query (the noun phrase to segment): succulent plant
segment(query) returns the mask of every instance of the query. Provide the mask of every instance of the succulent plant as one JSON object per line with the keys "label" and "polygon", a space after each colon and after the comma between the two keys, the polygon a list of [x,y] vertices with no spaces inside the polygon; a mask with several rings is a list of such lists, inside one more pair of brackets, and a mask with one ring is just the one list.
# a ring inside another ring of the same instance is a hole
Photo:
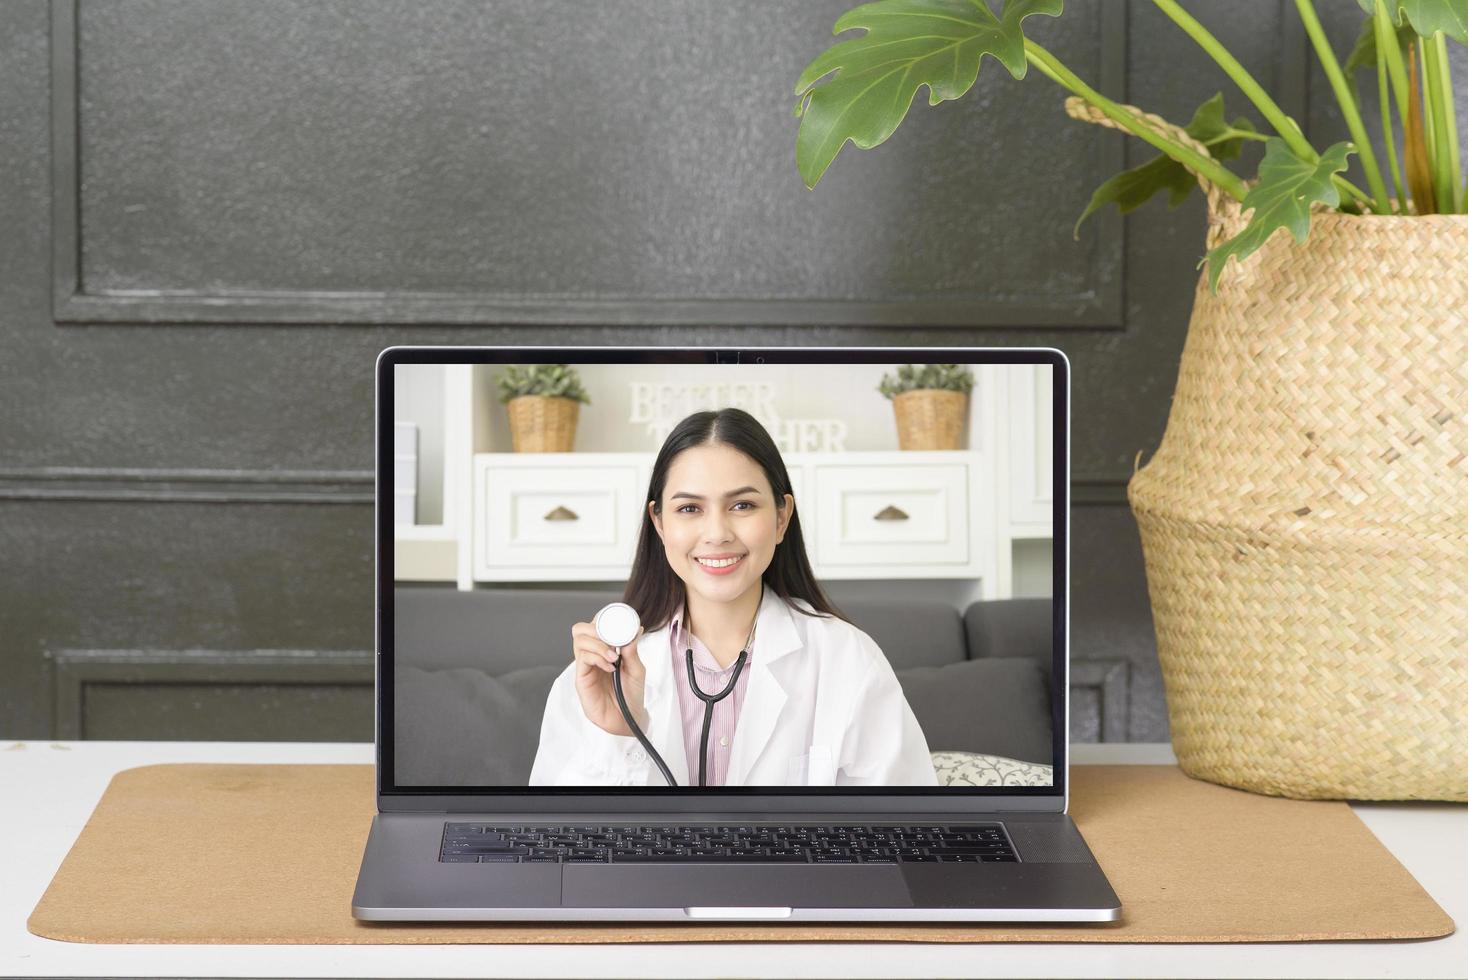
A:
{"label": "succulent plant", "polygon": [[914,365],[908,364],[898,366],[895,377],[891,374],[884,374],[877,390],[889,400],[899,394],[922,389],[934,389],[961,392],[967,394],[973,388],[974,378],[971,369],[965,364],[934,364]]}
{"label": "succulent plant", "polygon": [[498,382],[501,402],[507,402],[514,398],[529,395],[537,395],[569,398],[585,404],[590,404],[590,399],[582,385],[578,372],[571,366],[564,364],[537,364],[523,365],[507,365]]}

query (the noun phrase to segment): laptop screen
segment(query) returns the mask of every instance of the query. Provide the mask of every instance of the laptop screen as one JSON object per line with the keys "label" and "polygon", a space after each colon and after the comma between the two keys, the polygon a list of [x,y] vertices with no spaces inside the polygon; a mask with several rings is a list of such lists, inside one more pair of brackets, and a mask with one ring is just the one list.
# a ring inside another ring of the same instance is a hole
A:
{"label": "laptop screen", "polygon": [[392,348],[379,363],[379,747],[383,793],[460,795],[624,790],[635,793],[1055,795],[1064,772],[1067,374],[1064,358],[1052,350],[691,350]]}

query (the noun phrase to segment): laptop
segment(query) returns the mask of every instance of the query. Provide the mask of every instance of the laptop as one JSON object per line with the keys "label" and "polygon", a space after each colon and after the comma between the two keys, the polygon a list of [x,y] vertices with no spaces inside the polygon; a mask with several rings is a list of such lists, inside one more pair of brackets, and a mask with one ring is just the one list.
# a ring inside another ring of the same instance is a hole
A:
{"label": "laptop", "polygon": [[915,921],[1100,922],[1118,919],[1120,902],[1068,814],[1069,362],[1055,349],[390,347],[377,360],[377,805],[352,901],[355,918],[376,921]]}

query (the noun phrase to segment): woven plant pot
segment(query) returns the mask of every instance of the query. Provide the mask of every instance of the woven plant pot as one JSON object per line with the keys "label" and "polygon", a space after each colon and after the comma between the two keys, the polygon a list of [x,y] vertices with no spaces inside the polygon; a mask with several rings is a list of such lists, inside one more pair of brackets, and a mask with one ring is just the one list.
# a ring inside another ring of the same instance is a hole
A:
{"label": "woven plant pot", "polygon": [[963,426],[967,412],[968,395],[963,392],[934,389],[919,389],[895,395],[892,399],[897,424],[899,448],[903,450],[961,450]]}
{"label": "woven plant pot", "polygon": [[[1229,262],[1215,297],[1200,276],[1165,435],[1156,454],[1131,479],[1127,492],[1141,535],[1174,749],[1183,770],[1196,777],[1256,792],[1299,798],[1468,800],[1468,216],[1356,216],[1319,209],[1304,244],[1278,233],[1244,263]],[[1200,179],[1210,204],[1209,248],[1245,227],[1239,204]],[[1071,116],[1106,125],[1114,124],[1076,100],[1066,103]],[[1206,151],[1177,127],[1170,134]]]}
{"label": "woven plant pot", "polygon": [[513,450],[517,452],[572,452],[579,413],[579,402],[572,398],[538,395],[524,395],[511,399],[507,404]]}

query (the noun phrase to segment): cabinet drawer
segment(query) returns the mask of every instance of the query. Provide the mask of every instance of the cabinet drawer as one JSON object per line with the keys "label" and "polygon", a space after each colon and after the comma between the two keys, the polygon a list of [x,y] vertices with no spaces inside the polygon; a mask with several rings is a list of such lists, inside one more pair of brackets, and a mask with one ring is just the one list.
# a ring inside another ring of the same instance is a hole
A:
{"label": "cabinet drawer", "polygon": [[967,466],[959,465],[819,465],[815,466],[817,550],[821,567],[886,565],[897,566],[941,563],[965,564],[970,561],[970,540]]}
{"label": "cabinet drawer", "polygon": [[476,474],[478,494],[483,506],[480,563],[486,569],[557,567],[570,572],[584,568],[592,579],[592,570],[630,566],[640,523],[642,486],[636,465],[618,466],[549,466],[481,467]]}

